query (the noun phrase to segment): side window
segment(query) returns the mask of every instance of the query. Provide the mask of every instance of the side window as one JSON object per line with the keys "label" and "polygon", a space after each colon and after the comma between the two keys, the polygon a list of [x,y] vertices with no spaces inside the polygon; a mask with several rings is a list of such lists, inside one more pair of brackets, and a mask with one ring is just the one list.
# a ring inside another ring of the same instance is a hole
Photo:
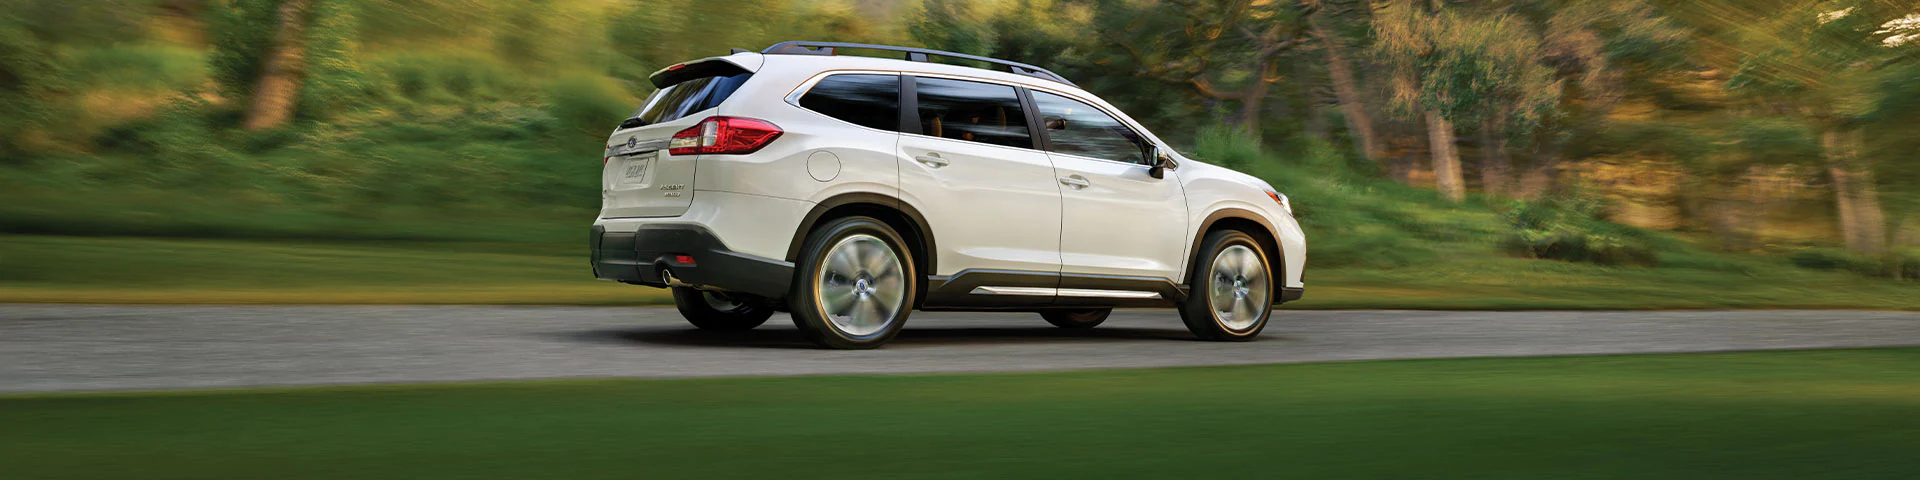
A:
{"label": "side window", "polygon": [[1124,124],[1100,110],[1082,102],[1046,92],[1032,91],[1036,107],[1040,111],[1051,146],[1051,151],[1092,158],[1139,164],[1145,164],[1144,140]]}
{"label": "side window", "polygon": [[1032,136],[1015,89],[1010,86],[977,82],[932,78],[915,78],[915,88],[922,133],[937,137],[1022,148],[1033,148]]}
{"label": "side window", "polygon": [[898,131],[900,123],[899,112],[900,77],[892,75],[857,74],[831,75],[814,85],[799,101],[801,107],[844,121],[871,128],[889,131]]}
{"label": "side window", "polygon": [[723,102],[751,76],[748,72],[734,75],[697,78],[684,81],[657,92],[651,96],[647,104],[633,115],[649,125],[677,120],[690,114],[716,107]]}

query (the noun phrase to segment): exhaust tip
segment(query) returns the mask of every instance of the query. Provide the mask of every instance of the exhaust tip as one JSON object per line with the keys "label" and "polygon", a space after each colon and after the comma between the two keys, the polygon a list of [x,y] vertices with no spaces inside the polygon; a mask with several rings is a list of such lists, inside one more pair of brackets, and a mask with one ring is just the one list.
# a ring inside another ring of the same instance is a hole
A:
{"label": "exhaust tip", "polygon": [[660,267],[662,282],[671,287],[694,287],[694,285],[684,282],[673,276],[671,269],[663,265]]}

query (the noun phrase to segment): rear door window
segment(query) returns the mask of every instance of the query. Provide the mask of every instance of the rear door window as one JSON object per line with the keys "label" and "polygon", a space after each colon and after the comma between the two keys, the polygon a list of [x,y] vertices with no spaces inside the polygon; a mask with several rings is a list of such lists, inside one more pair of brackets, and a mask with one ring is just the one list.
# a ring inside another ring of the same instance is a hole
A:
{"label": "rear door window", "polygon": [[899,116],[901,79],[896,75],[860,74],[841,74],[827,77],[814,85],[799,101],[802,107],[837,119],[865,127],[888,131],[898,131],[901,123]]}
{"label": "rear door window", "polygon": [[730,96],[751,77],[751,73],[742,73],[734,75],[706,77],[687,80],[658,91],[631,117],[640,119],[644,125],[648,125],[677,120],[691,114],[716,107]]}
{"label": "rear door window", "polygon": [[1022,148],[1035,148],[1016,89],[1011,86],[978,82],[933,78],[915,78],[915,86],[921,132],[928,136]]}
{"label": "rear door window", "polygon": [[1051,151],[1059,153],[1127,163],[1145,164],[1144,143],[1140,136],[1117,119],[1086,103],[1061,96],[1035,90],[1031,93],[1035,104],[1040,113]]}

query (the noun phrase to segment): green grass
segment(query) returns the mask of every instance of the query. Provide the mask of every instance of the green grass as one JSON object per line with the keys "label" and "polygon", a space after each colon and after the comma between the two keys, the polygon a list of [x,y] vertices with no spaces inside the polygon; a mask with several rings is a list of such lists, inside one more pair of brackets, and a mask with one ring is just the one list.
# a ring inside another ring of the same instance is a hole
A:
{"label": "green grass", "polygon": [[1307,298],[1286,308],[1383,308],[1490,310],[1574,309],[1666,309],[1777,308],[1920,310],[1920,285],[1873,279],[1850,274],[1780,267],[1743,273],[1685,268],[1606,267],[1552,261],[1516,259],[1489,255],[1480,257],[1458,257],[1416,267],[1385,269],[1339,269],[1307,271]]}
{"label": "green grass", "polygon": [[[663,291],[591,279],[585,244],[484,242],[238,240],[10,235],[0,237],[0,302],[213,304],[656,304],[670,301]],[[1307,297],[1287,309],[1379,308],[1462,309],[1872,308],[1877,309],[1920,309],[1914,284],[1784,266],[1747,272],[1707,268],[1611,267],[1502,257],[1491,254],[1456,256],[1416,267],[1309,269]]]}
{"label": "green grass", "polygon": [[432,242],[166,239],[0,235],[0,302],[207,304],[637,304],[670,302],[664,291],[595,280],[590,269],[583,232],[579,244]]}
{"label": "green grass", "polygon": [[1025,374],[572,381],[0,397],[0,462],[13,478],[779,478],[830,476],[894,478],[1436,478],[1915,478],[1920,467],[1920,349],[1406,361]]}

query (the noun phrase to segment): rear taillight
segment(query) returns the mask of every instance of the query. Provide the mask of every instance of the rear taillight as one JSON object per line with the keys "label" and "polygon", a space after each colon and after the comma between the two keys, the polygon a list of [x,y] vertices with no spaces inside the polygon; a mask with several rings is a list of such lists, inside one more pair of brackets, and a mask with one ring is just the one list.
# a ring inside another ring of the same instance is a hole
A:
{"label": "rear taillight", "polygon": [[669,155],[708,154],[748,154],[757,151],[781,135],[784,131],[769,122],[750,118],[715,116],[704,119],[698,124],[674,134],[669,143]]}

